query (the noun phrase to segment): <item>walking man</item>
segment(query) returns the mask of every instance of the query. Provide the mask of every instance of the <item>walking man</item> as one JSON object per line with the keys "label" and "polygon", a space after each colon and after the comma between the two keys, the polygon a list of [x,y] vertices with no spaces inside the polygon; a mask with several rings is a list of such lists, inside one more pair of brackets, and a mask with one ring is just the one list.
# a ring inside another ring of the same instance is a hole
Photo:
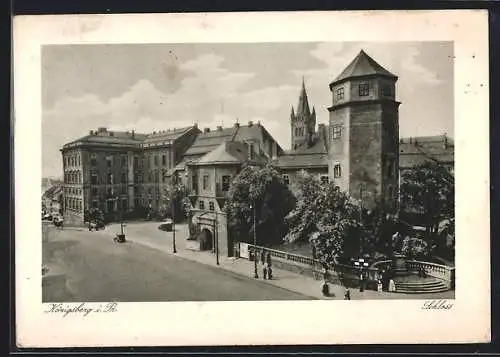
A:
{"label": "walking man", "polygon": [[268,251],[266,258],[267,273],[267,277],[270,281],[272,278],[272,264],[271,255]]}

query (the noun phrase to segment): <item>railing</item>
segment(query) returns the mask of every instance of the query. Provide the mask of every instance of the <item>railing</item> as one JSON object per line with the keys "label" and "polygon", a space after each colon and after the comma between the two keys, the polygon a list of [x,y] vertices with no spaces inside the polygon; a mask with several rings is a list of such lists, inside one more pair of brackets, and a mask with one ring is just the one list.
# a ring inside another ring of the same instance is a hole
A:
{"label": "railing", "polygon": [[413,272],[425,271],[426,274],[434,277],[444,281],[451,287],[453,287],[453,283],[455,278],[455,267],[450,267],[443,265],[428,262],[416,261],[407,261],[407,267],[408,271]]}
{"label": "railing", "polygon": [[[255,256],[259,259],[262,252],[269,253],[272,257],[295,266],[309,267],[315,276],[322,276],[323,268],[319,261],[309,257],[299,255],[259,246],[254,247],[253,244],[239,243],[247,245],[250,260]],[[447,284],[449,288],[454,288],[455,272],[455,268],[428,262],[416,261],[411,260],[406,262],[406,267],[409,273],[417,273],[423,270],[426,274],[442,280]],[[391,270],[393,263],[392,259],[375,262],[371,267],[363,268],[365,280],[374,282],[381,278],[381,270]],[[340,278],[344,278],[357,280],[360,277],[361,269],[355,266],[340,264],[335,264],[330,271],[330,273],[334,272]]]}

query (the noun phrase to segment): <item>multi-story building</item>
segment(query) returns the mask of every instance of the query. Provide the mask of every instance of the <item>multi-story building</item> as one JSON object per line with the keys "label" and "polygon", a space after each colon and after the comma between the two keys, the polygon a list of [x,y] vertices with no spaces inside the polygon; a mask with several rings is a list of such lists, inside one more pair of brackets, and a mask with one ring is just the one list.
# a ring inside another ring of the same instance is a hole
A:
{"label": "multi-story building", "polygon": [[158,208],[161,203],[162,177],[161,172],[175,166],[182,154],[192,142],[199,131],[195,125],[187,128],[177,129],[147,134],[140,134],[133,132],[124,132],[110,131],[104,128],[92,131],[86,136],[64,145],[62,149],[64,177],[64,214],[67,221],[75,223],[83,223],[85,212],[93,208],[98,208],[108,214],[115,214],[133,211],[138,207]]}
{"label": "multi-story building", "polygon": [[206,250],[216,250],[222,255],[231,255],[233,244],[227,228],[227,219],[224,206],[231,184],[242,168],[244,164],[258,166],[265,165],[269,160],[263,153],[256,150],[250,145],[241,141],[229,140],[221,143],[217,147],[200,158],[187,164],[188,182],[190,188],[190,198],[192,206],[190,220],[190,228],[195,224],[197,228],[190,238],[197,241],[197,249]]}

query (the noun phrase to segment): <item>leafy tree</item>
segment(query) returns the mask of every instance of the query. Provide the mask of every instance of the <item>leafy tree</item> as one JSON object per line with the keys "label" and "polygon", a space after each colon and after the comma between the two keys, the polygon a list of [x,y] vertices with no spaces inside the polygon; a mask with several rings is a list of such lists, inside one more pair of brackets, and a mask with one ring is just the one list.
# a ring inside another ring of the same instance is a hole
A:
{"label": "leafy tree", "polygon": [[256,225],[257,244],[267,246],[281,243],[285,229],[284,218],[293,207],[295,202],[293,195],[279,173],[271,166],[260,167],[245,165],[233,181],[229,190],[225,209],[228,215],[228,222],[230,234],[238,237],[240,241],[253,242],[253,220],[254,210],[253,205],[255,205]]}
{"label": "leafy tree", "polygon": [[401,189],[402,213],[407,215],[412,212],[417,214],[426,230],[426,239],[429,240],[433,238],[438,231],[439,224],[442,220],[454,217],[454,176],[449,168],[436,162],[429,161],[411,170],[409,170],[403,173],[400,191]]}
{"label": "leafy tree", "polygon": [[[166,205],[160,212],[160,215],[165,216],[171,217],[174,212],[176,222],[187,217],[187,212],[186,208],[188,203],[189,203],[188,192],[186,188],[183,184],[178,181],[173,181],[164,191],[162,197]],[[174,204],[173,213],[172,210],[172,202]]]}
{"label": "leafy tree", "polygon": [[298,242],[308,242],[312,233],[314,233],[317,229],[318,213],[319,213],[316,201],[319,194],[322,189],[320,181],[317,177],[312,175],[305,171],[301,171],[297,176],[296,180],[294,183],[294,192],[296,192],[296,204],[294,209],[286,216],[285,220],[287,227],[289,227],[288,231],[285,237],[285,241],[289,243]]}

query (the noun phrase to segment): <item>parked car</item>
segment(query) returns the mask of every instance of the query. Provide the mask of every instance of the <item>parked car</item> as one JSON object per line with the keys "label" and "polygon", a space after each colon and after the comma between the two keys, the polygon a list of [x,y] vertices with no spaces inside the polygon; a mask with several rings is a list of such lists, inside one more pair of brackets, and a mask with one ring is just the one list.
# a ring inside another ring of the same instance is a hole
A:
{"label": "parked car", "polygon": [[64,220],[62,216],[58,215],[54,215],[52,219],[53,222],[56,227],[61,227],[63,224]]}
{"label": "parked car", "polygon": [[46,214],[43,214],[42,219],[45,220],[52,221],[52,215],[48,213],[44,213]]}
{"label": "parked car", "polygon": [[173,226],[173,222],[172,219],[168,218],[165,218],[162,223],[158,226],[158,229],[165,231],[169,231],[168,232],[172,231]]}
{"label": "parked car", "polygon": [[90,231],[94,230],[95,231],[100,230],[105,228],[105,225],[103,221],[102,220],[98,220],[100,221],[86,222],[84,223],[88,226],[89,230]]}

